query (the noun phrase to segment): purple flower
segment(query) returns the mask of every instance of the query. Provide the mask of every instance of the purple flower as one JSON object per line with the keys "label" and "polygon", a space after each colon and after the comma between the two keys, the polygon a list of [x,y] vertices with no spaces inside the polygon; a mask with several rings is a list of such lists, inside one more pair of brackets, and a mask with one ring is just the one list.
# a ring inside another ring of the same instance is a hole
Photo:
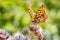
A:
{"label": "purple flower", "polygon": [[30,32],[26,29],[25,28],[22,32],[23,35],[28,35],[29,33]]}
{"label": "purple flower", "polygon": [[31,25],[30,28],[31,31],[34,32],[35,35],[39,37],[38,38],[39,40],[43,40],[43,36],[41,28],[40,28],[35,25]]}
{"label": "purple flower", "polygon": [[9,34],[6,30],[2,29],[0,29],[0,39],[3,40],[7,40],[8,39],[10,35]]}

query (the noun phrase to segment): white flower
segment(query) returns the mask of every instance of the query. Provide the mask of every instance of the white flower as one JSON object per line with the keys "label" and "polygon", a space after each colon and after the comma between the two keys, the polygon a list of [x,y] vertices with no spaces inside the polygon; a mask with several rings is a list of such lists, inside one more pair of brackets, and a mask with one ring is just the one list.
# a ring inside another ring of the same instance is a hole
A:
{"label": "white flower", "polygon": [[24,40],[24,35],[19,32],[18,32],[14,34],[12,38],[12,40]]}

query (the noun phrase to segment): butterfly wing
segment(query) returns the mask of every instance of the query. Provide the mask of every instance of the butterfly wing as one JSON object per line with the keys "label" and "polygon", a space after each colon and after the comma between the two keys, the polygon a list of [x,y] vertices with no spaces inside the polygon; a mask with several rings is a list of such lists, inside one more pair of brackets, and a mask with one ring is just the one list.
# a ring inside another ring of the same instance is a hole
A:
{"label": "butterfly wing", "polygon": [[31,7],[30,3],[27,3],[27,7],[30,14],[31,20],[31,21],[35,21],[34,20],[35,15],[34,12]]}
{"label": "butterfly wing", "polygon": [[35,16],[35,23],[42,23],[46,21],[47,17],[45,9],[45,5],[42,5],[38,10],[36,15]]}

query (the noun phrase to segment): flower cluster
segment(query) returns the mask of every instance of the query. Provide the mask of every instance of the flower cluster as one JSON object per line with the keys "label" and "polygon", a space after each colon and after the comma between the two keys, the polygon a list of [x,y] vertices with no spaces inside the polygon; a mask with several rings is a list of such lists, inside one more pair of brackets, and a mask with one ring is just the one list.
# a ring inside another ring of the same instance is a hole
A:
{"label": "flower cluster", "polygon": [[30,29],[33,33],[34,32],[35,35],[38,36],[38,40],[43,40],[43,37],[41,28],[36,27],[38,26],[32,25],[31,24]]}
{"label": "flower cluster", "polygon": [[0,29],[0,40],[7,40],[8,39],[10,35],[9,34],[6,30]]}
{"label": "flower cluster", "polygon": [[0,29],[0,40],[33,40],[32,37],[31,35],[30,37],[30,33],[31,31],[34,32],[35,36],[39,37],[38,38],[38,40],[43,40],[43,37],[41,29],[39,28],[35,25],[32,25],[28,28],[30,29],[26,29],[21,32],[16,32],[12,37],[6,30]]}
{"label": "flower cluster", "polygon": [[29,40],[31,39],[27,36],[24,36],[22,33],[18,32],[16,33],[11,37],[6,40]]}

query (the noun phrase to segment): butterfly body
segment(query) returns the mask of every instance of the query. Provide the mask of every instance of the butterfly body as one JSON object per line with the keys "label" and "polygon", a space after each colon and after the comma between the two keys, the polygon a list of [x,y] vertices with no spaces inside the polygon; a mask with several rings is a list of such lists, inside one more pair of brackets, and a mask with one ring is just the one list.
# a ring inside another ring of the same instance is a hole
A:
{"label": "butterfly body", "polygon": [[40,23],[44,23],[46,21],[47,17],[45,9],[45,5],[43,5],[38,9],[37,13],[34,13],[34,12],[29,4],[28,3],[28,8],[30,15],[32,23],[36,24],[37,22],[37,24]]}

